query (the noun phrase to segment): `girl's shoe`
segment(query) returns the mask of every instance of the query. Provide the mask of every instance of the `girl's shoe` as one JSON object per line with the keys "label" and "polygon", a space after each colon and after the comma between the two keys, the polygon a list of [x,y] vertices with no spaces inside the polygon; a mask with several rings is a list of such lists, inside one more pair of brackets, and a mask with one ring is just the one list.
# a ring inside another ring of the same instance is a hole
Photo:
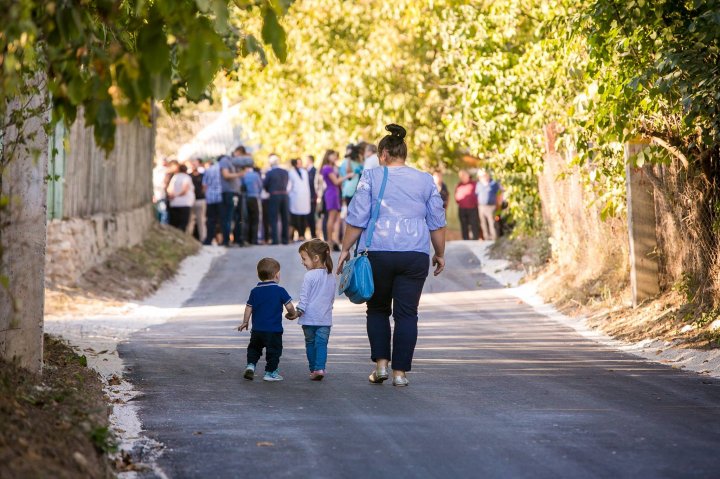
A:
{"label": "girl's shoe", "polygon": [[316,370],[311,373],[311,379],[314,381],[319,381],[323,380],[325,375],[325,371],[323,370]]}
{"label": "girl's shoe", "polygon": [[404,376],[393,376],[393,386],[403,387],[408,386],[409,382],[407,378]]}
{"label": "girl's shoe", "polygon": [[267,371],[266,371],[264,376],[263,379],[265,381],[282,381],[284,378],[279,374],[279,370],[276,370],[271,372]]}
{"label": "girl's shoe", "polygon": [[382,384],[382,382],[388,379],[388,372],[387,367],[378,367],[369,375],[369,381],[374,384]]}

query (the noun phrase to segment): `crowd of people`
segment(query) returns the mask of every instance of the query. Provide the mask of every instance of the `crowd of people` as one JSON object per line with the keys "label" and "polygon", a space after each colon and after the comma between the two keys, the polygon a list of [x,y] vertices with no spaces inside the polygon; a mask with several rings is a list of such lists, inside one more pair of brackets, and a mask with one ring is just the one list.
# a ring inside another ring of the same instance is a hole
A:
{"label": "crowd of people", "polygon": [[[242,246],[261,244],[287,244],[294,241],[321,236],[334,251],[338,251],[344,234],[347,208],[354,196],[363,171],[380,166],[375,144],[360,142],[347,146],[342,159],[336,150],[327,150],[318,165],[313,155],[292,159],[285,166],[277,154],[269,154],[266,171],[262,171],[244,146],[239,146],[229,155],[222,155],[214,161],[195,159],[181,163],[176,160],[162,160],[153,171],[154,201],[159,220],[193,235],[205,245]],[[500,213],[504,203],[502,186],[484,169],[479,169],[476,182],[468,170],[461,170],[454,196],[458,206],[461,233],[464,240],[495,240],[501,233]],[[451,195],[440,171],[434,171],[433,178],[446,210]]]}
{"label": "crowd of people", "polygon": [[459,181],[455,190],[455,199],[457,203],[462,237],[465,240],[473,239],[478,240],[495,240],[501,235],[501,223],[500,212],[506,205],[503,199],[503,190],[499,182],[493,179],[489,171],[485,169],[480,169],[477,174],[478,180],[474,181],[469,171],[463,169],[459,173]]}
{"label": "crowd of people", "polygon": [[287,244],[293,241],[318,237],[319,232],[334,251],[338,251],[342,237],[345,212],[354,195],[363,170],[379,166],[376,145],[361,142],[348,145],[342,159],[337,151],[328,149],[317,167],[315,157],[293,158],[285,166],[278,155],[272,154],[267,158],[268,169],[262,171],[244,146],[238,146],[231,155],[222,155],[214,161],[191,160],[181,163],[176,160],[163,159],[153,170],[154,202],[159,220],[195,236],[205,245],[242,246],[261,244]]}

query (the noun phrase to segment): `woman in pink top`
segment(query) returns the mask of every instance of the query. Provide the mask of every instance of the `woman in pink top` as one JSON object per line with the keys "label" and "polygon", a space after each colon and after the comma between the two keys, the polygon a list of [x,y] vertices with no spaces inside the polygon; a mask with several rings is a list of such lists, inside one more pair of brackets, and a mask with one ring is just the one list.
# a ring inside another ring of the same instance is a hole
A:
{"label": "woman in pink top", "polygon": [[481,239],[477,196],[475,195],[476,182],[472,180],[468,170],[461,170],[458,175],[460,181],[456,187],[455,192],[455,199],[458,205],[459,218],[461,227],[461,231],[463,240],[469,240],[472,232],[472,239],[476,240]]}

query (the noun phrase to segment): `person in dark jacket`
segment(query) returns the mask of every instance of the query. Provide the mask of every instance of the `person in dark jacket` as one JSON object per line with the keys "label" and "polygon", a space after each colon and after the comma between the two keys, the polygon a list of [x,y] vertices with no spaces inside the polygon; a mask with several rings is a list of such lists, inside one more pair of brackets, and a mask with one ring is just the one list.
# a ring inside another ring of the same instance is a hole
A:
{"label": "person in dark jacket", "polygon": [[315,185],[317,174],[317,169],[314,165],[315,159],[313,155],[307,155],[305,159],[305,167],[308,173],[310,186],[311,202],[311,211],[307,218],[307,223],[311,233],[311,238],[317,238],[316,227],[316,218],[318,195],[317,189]]}
{"label": "person in dark jacket", "polygon": [[[271,154],[269,157],[270,170],[266,173],[263,185],[268,194],[270,195],[268,204],[269,212],[269,219],[271,228],[272,244],[288,244],[289,240],[289,214],[288,189],[289,176],[287,171],[279,167],[280,158],[275,154]],[[278,225],[279,220],[281,224],[281,231],[279,236]]]}

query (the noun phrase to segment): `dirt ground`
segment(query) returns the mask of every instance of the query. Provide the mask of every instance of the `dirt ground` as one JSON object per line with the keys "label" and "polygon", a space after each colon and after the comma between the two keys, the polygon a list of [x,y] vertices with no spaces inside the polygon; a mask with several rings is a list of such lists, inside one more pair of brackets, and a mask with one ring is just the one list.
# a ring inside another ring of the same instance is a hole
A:
{"label": "dirt ground", "polygon": [[69,346],[46,335],[44,349],[44,367],[42,375],[36,375],[7,362],[0,362],[0,479],[43,478],[113,477],[105,452],[113,450],[113,440],[108,430],[108,408],[103,393],[102,384],[97,374],[86,366],[86,358],[75,354]]}
{"label": "dirt ground", "polygon": [[662,339],[682,348],[705,349],[720,348],[720,329],[713,329],[713,322],[718,319],[718,311],[706,311],[687,303],[681,295],[674,291],[669,291],[655,299],[642,304],[635,308],[623,304],[609,309],[601,309],[585,306],[586,311],[580,312],[588,318],[588,324],[618,339],[628,342],[637,342],[646,339]]}
{"label": "dirt ground", "polygon": [[73,285],[61,285],[51,284],[46,286],[45,301],[45,314],[50,315],[64,315],[76,313],[89,314],[107,313],[115,309],[121,312],[127,301],[135,301],[145,298],[153,292],[166,280],[173,276],[177,271],[179,263],[186,257],[195,253],[200,249],[200,242],[174,228],[164,225],[157,224],[152,227],[143,243],[134,247],[121,249],[109,257],[104,263],[94,267],[85,273],[78,283]]}
{"label": "dirt ground", "polygon": [[[128,470],[121,457],[117,464],[111,465],[107,453],[115,451],[115,441],[109,428],[110,399],[102,392],[105,385],[97,373],[87,367],[87,357],[75,354],[70,346],[46,334],[43,373],[39,377],[8,363],[0,363],[0,478],[43,478],[114,477],[112,466],[119,470]],[[90,316],[96,314],[108,314],[128,308],[128,302],[139,301],[154,292],[165,281],[176,273],[182,260],[200,250],[199,242],[171,227],[156,224],[149,232],[144,242],[134,247],[120,250],[112,255],[103,263],[86,272],[76,285],[46,285],[46,315],[69,316]]]}
{"label": "dirt ground", "polygon": [[[631,306],[628,272],[620,268],[609,268],[594,277],[584,277],[583,272],[560,267],[550,259],[550,248],[546,238],[541,235],[533,238],[502,238],[491,249],[491,257],[508,259],[512,267],[527,272],[526,280],[542,278],[538,292],[547,301],[552,302],[559,311],[570,316],[581,316],[587,318],[587,324],[619,340],[634,343],[649,339],[659,339],[683,348],[712,349],[720,347],[720,329],[713,329],[713,322],[720,318],[720,312],[699,308],[688,302],[681,292],[673,290],[667,291],[651,301],[647,301],[635,308]],[[575,280],[582,276],[582,281]]]}

